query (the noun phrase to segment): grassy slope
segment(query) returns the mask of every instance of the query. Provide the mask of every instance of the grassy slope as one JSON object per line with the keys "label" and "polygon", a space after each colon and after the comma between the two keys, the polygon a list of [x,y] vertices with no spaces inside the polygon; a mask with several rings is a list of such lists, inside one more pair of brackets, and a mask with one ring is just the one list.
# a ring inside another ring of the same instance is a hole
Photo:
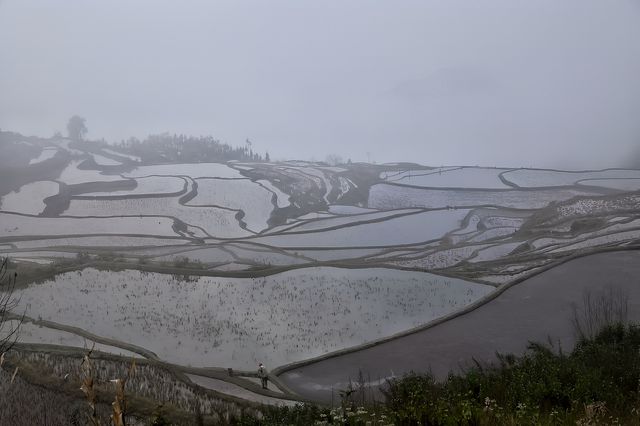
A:
{"label": "grassy slope", "polygon": [[526,354],[521,357],[502,355],[500,365],[489,368],[477,367],[460,376],[450,376],[445,383],[438,383],[429,375],[411,375],[389,382],[385,394],[385,402],[380,404],[363,404],[357,388],[347,396],[345,391],[341,408],[330,410],[317,407],[300,407],[293,409],[271,409],[261,421],[245,417],[241,423],[246,425],[315,424],[342,424],[449,425],[466,424],[470,425],[563,424],[640,424],[640,325],[615,325],[607,327],[592,339],[581,340],[572,352],[566,353],[549,345],[532,344]]}

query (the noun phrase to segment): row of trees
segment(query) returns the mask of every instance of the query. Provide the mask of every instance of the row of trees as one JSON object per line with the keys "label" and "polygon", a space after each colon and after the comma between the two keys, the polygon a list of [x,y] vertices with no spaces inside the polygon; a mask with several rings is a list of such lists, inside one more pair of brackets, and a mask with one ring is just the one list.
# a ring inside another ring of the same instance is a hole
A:
{"label": "row of trees", "polygon": [[[268,151],[264,157],[253,151],[251,141],[247,139],[244,147],[233,147],[210,136],[193,137],[182,134],[174,134],[164,133],[157,135],[151,135],[142,141],[136,138],[121,141],[120,148],[141,157],[145,161],[184,161],[188,162],[197,161],[226,161],[230,160],[249,161],[271,161]],[[78,141],[83,140],[87,133],[86,120],[78,115],[74,115],[69,120],[67,126],[68,138]],[[333,166],[346,163],[341,156],[335,154],[331,154],[326,157],[325,162]],[[351,164],[350,158],[347,163]]]}
{"label": "row of trees", "polygon": [[[143,140],[131,138],[118,144],[121,149],[142,158],[143,162],[155,162],[180,161],[189,162],[237,160],[242,161],[271,161],[268,152],[263,156],[252,150],[252,143],[247,139],[244,147],[233,147],[210,136],[201,136],[197,137],[178,134],[163,133],[158,135],[151,135]],[[69,119],[67,126],[68,138],[78,141],[83,141],[88,131],[85,118],[75,115]]]}
{"label": "row of trees", "polygon": [[151,135],[143,140],[131,138],[119,144],[121,149],[142,158],[142,162],[200,162],[236,160],[241,161],[271,161],[268,152],[263,156],[253,150],[249,141],[243,147],[233,147],[210,136],[190,136],[182,134],[174,134],[165,133],[157,135]]}

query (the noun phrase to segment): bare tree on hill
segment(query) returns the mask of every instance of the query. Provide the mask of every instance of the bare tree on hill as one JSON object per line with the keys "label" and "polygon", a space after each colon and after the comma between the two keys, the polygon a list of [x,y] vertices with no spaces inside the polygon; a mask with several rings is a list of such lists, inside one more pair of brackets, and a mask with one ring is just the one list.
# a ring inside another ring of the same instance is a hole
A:
{"label": "bare tree on hill", "polygon": [[69,138],[79,141],[82,140],[88,131],[86,125],[86,119],[77,115],[73,115],[69,120],[67,124],[67,130]]}
{"label": "bare tree on hill", "polygon": [[9,260],[6,256],[5,258],[0,259],[0,356],[9,350],[15,343],[17,339],[19,326],[22,322],[22,319],[11,321],[12,316],[11,311],[18,305],[18,300],[14,296],[14,292],[16,284],[17,272],[11,273],[9,270]]}

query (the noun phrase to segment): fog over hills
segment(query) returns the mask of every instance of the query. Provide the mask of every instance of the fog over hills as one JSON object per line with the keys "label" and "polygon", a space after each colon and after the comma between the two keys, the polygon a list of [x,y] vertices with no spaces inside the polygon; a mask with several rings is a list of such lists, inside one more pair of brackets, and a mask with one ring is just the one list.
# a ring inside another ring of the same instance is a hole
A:
{"label": "fog over hills", "polygon": [[595,168],[627,166],[629,155],[640,142],[640,84],[640,7],[636,1],[550,0],[514,4],[511,0],[463,1],[416,1],[376,3],[360,0],[345,2],[331,1],[310,5],[292,1],[122,1],[88,3],[80,1],[6,0],[0,3],[0,94],[0,127],[46,137],[61,129],[69,116],[79,113],[89,119],[90,138],[114,141],[164,132],[214,136],[235,146],[249,138],[261,153],[268,149],[275,159],[323,160],[328,153],[379,162],[408,160],[430,165],[456,164],[515,167]]}

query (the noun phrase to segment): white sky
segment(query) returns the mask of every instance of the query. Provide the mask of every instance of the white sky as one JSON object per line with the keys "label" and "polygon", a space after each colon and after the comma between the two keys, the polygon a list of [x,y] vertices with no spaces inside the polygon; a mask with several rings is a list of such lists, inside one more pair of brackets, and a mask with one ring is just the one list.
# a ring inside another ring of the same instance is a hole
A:
{"label": "white sky", "polygon": [[0,128],[45,136],[64,130],[68,118],[75,113],[86,117],[90,138],[119,139],[163,132],[210,135],[239,146],[249,137],[258,152],[268,150],[273,158],[323,159],[332,152],[357,160],[392,161],[412,161],[430,165],[465,164],[578,168],[618,166],[640,145],[640,2],[636,0],[457,0],[187,1],[148,0],[0,0]]}

